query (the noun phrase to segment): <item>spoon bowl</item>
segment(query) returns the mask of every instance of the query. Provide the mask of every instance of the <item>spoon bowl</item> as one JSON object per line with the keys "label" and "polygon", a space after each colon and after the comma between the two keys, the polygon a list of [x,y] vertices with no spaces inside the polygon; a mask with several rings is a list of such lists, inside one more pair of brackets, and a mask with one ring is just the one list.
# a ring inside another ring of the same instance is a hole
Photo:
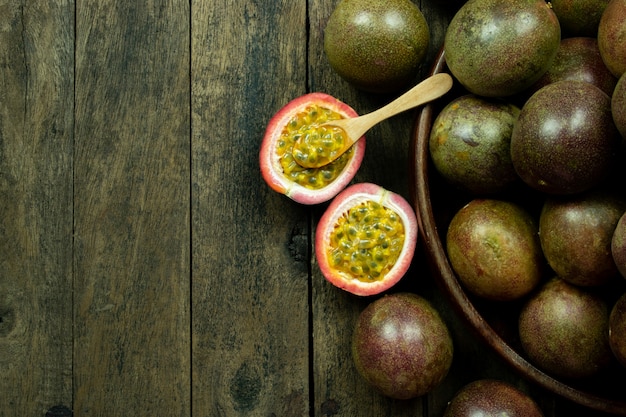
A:
{"label": "spoon bowl", "polygon": [[393,101],[377,110],[362,116],[330,121],[319,126],[320,135],[303,136],[295,142],[292,153],[296,162],[304,168],[319,168],[332,162],[344,153],[372,127],[382,121],[407,110],[414,108],[440,97],[450,90],[453,84],[453,78],[448,73],[438,73],[427,78]]}

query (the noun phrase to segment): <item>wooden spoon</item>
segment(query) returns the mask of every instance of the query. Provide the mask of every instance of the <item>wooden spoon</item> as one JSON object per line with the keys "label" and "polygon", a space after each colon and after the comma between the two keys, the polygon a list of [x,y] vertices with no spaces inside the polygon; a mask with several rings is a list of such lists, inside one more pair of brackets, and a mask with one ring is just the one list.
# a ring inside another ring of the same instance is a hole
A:
{"label": "wooden spoon", "polygon": [[319,126],[327,128],[339,128],[343,130],[343,145],[332,149],[328,149],[322,146],[309,136],[308,140],[303,140],[304,136],[298,139],[294,144],[292,153],[296,162],[301,166],[307,168],[317,168],[329,164],[343,154],[373,126],[386,119],[405,111],[416,107],[438,98],[450,90],[453,84],[452,77],[446,73],[438,73],[426,79],[390,103],[377,110],[362,116],[330,121]]}

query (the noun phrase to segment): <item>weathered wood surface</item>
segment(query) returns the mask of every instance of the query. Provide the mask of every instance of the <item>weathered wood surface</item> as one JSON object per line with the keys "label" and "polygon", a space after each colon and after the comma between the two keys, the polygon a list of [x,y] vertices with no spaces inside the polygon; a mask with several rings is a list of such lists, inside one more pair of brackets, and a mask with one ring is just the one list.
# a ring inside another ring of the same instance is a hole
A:
{"label": "weathered wood surface", "polygon": [[[310,243],[323,207],[303,207],[271,191],[259,176],[258,149],[267,121],[285,102],[308,91],[325,91],[351,104],[360,113],[369,112],[392,99],[356,91],[331,71],[322,50],[323,28],[337,1],[154,0],[145,2],[65,0],[42,1],[0,1],[0,376],[0,416],[277,416],[440,416],[451,396],[465,383],[481,377],[501,377],[532,393],[548,416],[599,415],[563,401],[518,378],[469,332],[437,289],[420,253],[408,277],[396,289],[420,292],[438,306],[455,337],[455,362],[445,382],[428,396],[407,402],[386,399],[364,384],[353,368],[348,343],[357,314],[372,300],[350,296],[327,283],[317,270]],[[376,182],[409,198],[408,170],[410,133],[415,112],[407,112],[370,130],[368,152],[356,180]],[[419,3],[431,26],[431,50],[419,76],[426,75],[455,7],[425,0]]]}

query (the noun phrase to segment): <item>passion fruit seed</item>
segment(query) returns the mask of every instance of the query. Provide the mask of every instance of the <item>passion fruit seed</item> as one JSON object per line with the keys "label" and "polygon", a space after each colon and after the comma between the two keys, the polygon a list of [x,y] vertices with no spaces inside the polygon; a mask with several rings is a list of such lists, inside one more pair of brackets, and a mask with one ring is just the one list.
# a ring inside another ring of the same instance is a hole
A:
{"label": "passion fruit seed", "polygon": [[386,274],[396,263],[403,247],[405,234],[403,224],[398,214],[392,210],[374,201],[368,200],[352,208],[338,220],[335,228],[330,237],[329,257],[333,267],[352,278],[365,282],[372,282],[382,279]]}
{"label": "passion fruit seed", "polygon": [[[317,158],[319,154],[325,155],[340,148],[343,140],[337,130],[319,126],[324,123],[342,118],[341,114],[327,108],[312,104],[303,111],[296,114],[284,128],[278,141],[276,149],[284,175],[290,180],[309,189],[321,189],[336,179],[349,161],[352,153],[352,148],[333,162],[318,168],[304,168],[297,163],[296,158]],[[315,144],[306,146],[316,150],[310,156],[294,155],[294,143],[303,136],[305,142]]]}
{"label": "passion fruit seed", "polygon": [[341,151],[344,145],[345,132],[342,128],[316,125],[310,127],[302,132],[297,133],[301,139],[293,148],[292,153],[296,161],[301,164],[306,161],[312,164],[321,163],[322,166],[327,165],[332,161],[334,156]]}

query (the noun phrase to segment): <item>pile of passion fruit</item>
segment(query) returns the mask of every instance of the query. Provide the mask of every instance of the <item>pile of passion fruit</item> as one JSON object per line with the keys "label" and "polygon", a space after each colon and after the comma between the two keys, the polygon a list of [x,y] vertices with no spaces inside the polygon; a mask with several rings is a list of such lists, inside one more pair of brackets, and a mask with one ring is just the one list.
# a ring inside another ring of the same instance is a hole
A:
{"label": "pile of passion fruit", "polygon": [[458,10],[448,26],[442,51],[432,72],[449,72],[457,82],[457,91],[420,112],[416,129],[417,155],[417,202],[425,245],[451,296],[478,331],[515,365],[573,400],[610,412],[626,416],[626,403],[622,402],[626,375],[626,188],[624,184],[626,160],[626,0],[612,0],[591,2],[527,0],[512,2],[493,0],[469,0]]}
{"label": "pile of passion fruit", "polygon": [[[626,107],[625,55],[626,0],[596,1],[554,1],[554,7],[542,0],[469,0],[458,10],[448,29],[441,58],[457,82],[458,97],[442,108],[428,133],[428,156],[441,180],[437,208],[439,217],[446,217],[446,253],[464,289],[494,310],[515,310],[517,340],[534,363],[549,373],[577,380],[599,375],[615,361],[626,367],[626,296],[618,275],[626,273],[626,194],[622,185]],[[272,189],[302,204],[328,204],[316,228],[314,253],[321,272],[330,283],[357,296],[374,296],[389,290],[403,277],[412,262],[418,234],[418,219],[411,205],[400,195],[372,183],[351,183],[363,159],[366,143],[364,136],[336,160],[314,169],[306,158],[328,158],[342,148],[346,132],[330,125],[333,120],[356,117],[355,109],[331,96],[316,91],[291,100],[270,119],[259,151],[262,177]],[[359,316],[351,345],[356,369],[368,383],[390,398],[406,399],[427,394],[444,379],[452,362],[453,348],[449,330],[429,301],[414,293],[389,293],[373,301]],[[325,28],[324,50],[332,68],[355,87],[372,92],[396,92],[413,82],[430,41],[427,21],[411,0],[340,0]],[[488,398],[483,409],[496,413],[517,406],[523,415],[542,415],[534,402],[523,393],[499,381],[481,381],[462,390],[449,405],[449,415],[463,416],[468,403]],[[567,22],[568,37],[563,37],[560,21]],[[578,35],[575,29],[584,27],[592,32]],[[299,152],[302,143],[311,144],[306,153]]]}

